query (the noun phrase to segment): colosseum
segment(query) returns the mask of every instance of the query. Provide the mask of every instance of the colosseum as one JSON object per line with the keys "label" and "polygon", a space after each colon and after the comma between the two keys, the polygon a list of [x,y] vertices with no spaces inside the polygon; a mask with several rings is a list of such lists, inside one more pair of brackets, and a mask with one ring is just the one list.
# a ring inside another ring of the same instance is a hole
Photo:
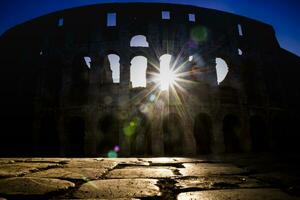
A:
{"label": "colosseum", "polygon": [[7,31],[0,37],[1,86],[1,100],[3,106],[1,110],[1,156],[107,156],[108,152],[124,156],[194,156],[200,154],[211,154],[242,152],[284,152],[297,150],[299,140],[297,123],[299,122],[299,85],[298,81],[300,62],[299,57],[281,48],[276,38],[274,29],[270,25],[241,16],[220,11],[192,6],[156,3],[116,3],[112,4],[101,4],[64,10],[43,16],[16,26]]}

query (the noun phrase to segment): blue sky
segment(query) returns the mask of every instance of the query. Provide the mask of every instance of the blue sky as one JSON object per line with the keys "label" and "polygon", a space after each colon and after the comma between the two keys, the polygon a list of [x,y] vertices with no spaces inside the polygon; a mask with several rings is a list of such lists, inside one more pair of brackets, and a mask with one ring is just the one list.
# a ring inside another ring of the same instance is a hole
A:
{"label": "blue sky", "polygon": [[211,8],[241,15],[267,23],[272,25],[275,29],[277,38],[281,46],[282,47],[300,56],[300,0],[167,0],[155,0],[149,1],[145,0],[141,1],[137,0],[132,1],[130,0],[0,0],[0,34],[1,34],[11,27],[39,16],[56,11],[68,8],[99,3],[124,2],[158,2],[173,3],[194,5],[202,7]]}

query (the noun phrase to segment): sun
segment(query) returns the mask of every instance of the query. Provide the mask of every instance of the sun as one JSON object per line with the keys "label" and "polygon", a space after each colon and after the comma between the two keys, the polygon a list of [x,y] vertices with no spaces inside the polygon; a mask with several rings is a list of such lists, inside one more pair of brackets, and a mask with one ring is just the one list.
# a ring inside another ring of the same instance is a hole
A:
{"label": "sun", "polygon": [[175,85],[176,79],[176,72],[169,69],[165,70],[164,70],[160,72],[159,80],[160,82],[160,90],[162,91],[169,90],[170,87],[173,87],[174,83]]}
{"label": "sun", "polygon": [[160,57],[160,72],[159,76],[160,90],[163,91],[167,90],[175,84],[176,80],[176,72],[174,71],[173,70],[170,65],[171,59],[171,55],[166,54]]}
{"label": "sun", "polygon": [[151,82],[155,82],[155,86],[151,89],[151,91],[159,89],[158,94],[162,94],[166,92],[165,91],[169,92],[170,91],[177,93],[176,90],[185,91],[183,86],[189,82],[189,81],[185,79],[185,77],[190,75],[190,71],[185,71],[187,61],[185,61],[180,64],[178,64],[179,57],[172,60],[172,55],[168,54],[165,54],[159,57],[159,65],[153,64],[151,65],[155,67],[155,72],[150,72],[151,77]]}

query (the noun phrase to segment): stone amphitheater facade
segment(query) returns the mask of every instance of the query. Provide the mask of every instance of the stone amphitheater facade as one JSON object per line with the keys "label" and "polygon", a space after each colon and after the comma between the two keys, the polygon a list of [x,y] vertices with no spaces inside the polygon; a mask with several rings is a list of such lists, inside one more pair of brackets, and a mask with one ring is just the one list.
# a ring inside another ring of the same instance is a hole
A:
{"label": "stone amphitheater facade", "polygon": [[[101,4],[64,10],[46,15],[16,26],[4,33],[0,39],[0,45],[2,109],[1,116],[2,127],[1,155],[86,156],[105,156],[114,149],[121,156],[163,156],[194,155],[210,153],[275,151],[292,150],[297,147],[296,142],[299,137],[292,129],[297,127],[299,108],[299,87],[297,83],[297,70],[300,66],[300,58],[281,48],[277,42],[274,29],[270,25],[240,16],[215,10],[186,5],[143,3]],[[171,64],[183,74],[174,89],[161,91],[154,76],[159,73],[160,62],[163,55],[171,56]],[[133,87],[131,73],[136,58],[146,60],[145,76],[147,81],[143,87]],[[224,64],[222,68],[229,71],[223,81],[218,81],[218,61]],[[112,65],[109,55],[113,55],[116,59],[118,70],[113,72]],[[113,73],[117,74],[117,79],[113,80]]]}

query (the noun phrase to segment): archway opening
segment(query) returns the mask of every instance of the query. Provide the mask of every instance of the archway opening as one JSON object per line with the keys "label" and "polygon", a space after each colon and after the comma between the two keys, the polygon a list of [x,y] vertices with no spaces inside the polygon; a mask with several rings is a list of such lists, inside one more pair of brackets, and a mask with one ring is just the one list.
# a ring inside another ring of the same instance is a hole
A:
{"label": "archway opening", "polygon": [[85,57],[80,54],[76,56],[75,56],[72,63],[72,84],[79,85],[83,85],[87,84],[88,80],[88,76],[89,68],[87,67],[87,63],[86,59],[90,58],[89,57]]}
{"label": "archway opening", "polygon": [[68,121],[67,126],[68,144],[68,148],[66,154],[68,155],[66,156],[76,157],[80,157],[84,156],[84,147],[85,127],[85,121],[80,117],[73,117]]}
{"label": "archway opening", "polygon": [[212,131],[212,124],[210,116],[204,113],[201,113],[196,116],[194,126],[194,135],[196,142],[196,150],[197,154],[206,154],[211,153],[211,149]]}
{"label": "archway opening", "polygon": [[115,146],[119,146],[119,121],[115,116],[111,115],[106,115],[100,119],[98,123],[98,131],[100,135],[100,142],[98,148],[98,153],[102,156],[107,156],[108,152],[114,150]]}
{"label": "archway opening", "polygon": [[239,142],[239,137],[241,126],[240,122],[237,116],[232,114],[228,114],[230,115],[225,116],[223,120],[223,129],[224,139],[225,151],[229,153],[235,152],[239,152],[241,151],[240,140]]}
{"label": "archway opening", "polygon": [[132,156],[135,155],[143,156],[144,155],[151,155],[151,139],[150,124],[146,116],[142,114],[138,114],[131,118],[130,123],[129,121],[129,126],[133,126],[131,125],[134,124],[134,128],[131,129],[132,133],[130,134],[126,134],[127,138],[130,140],[130,153]]}
{"label": "archway opening", "polygon": [[227,75],[229,70],[226,61],[221,58],[216,58],[216,67],[217,81],[219,85],[224,79],[225,79]]}
{"label": "archway opening", "polygon": [[57,126],[54,116],[48,115],[50,116],[46,116],[42,117],[40,126],[39,135],[40,136],[39,143],[39,154],[43,156],[59,156],[59,137],[58,133]]}
{"label": "archway opening", "polygon": [[175,78],[175,74],[171,68],[170,63],[171,65],[171,60],[172,56],[169,54],[165,54],[160,57],[160,89],[163,90],[168,90],[170,86],[174,83],[176,76]]}
{"label": "archway opening", "polygon": [[131,39],[130,43],[130,47],[149,47],[149,43],[147,41],[146,36],[142,35],[135,35],[137,36],[133,36]]}
{"label": "archway opening", "polygon": [[291,147],[289,146],[291,142],[289,137],[287,133],[288,124],[287,117],[283,114],[277,114],[279,115],[274,116],[271,123],[272,139],[272,147],[273,151],[278,152],[284,152],[288,151]]}
{"label": "archway opening", "polygon": [[252,116],[250,119],[250,131],[252,146],[252,151],[256,152],[260,152],[266,149],[267,149],[268,144],[267,143],[266,137],[267,131],[265,122],[263,121],[261,117],[257,116]]}
{"label": "archway opening", "polygon": [[147,58],[143,56],[136,56],[131,60],[130,75],[130,79],[132,88],[142,87],[146,87],[146,78],[147,62]]}
{"label": "archway opening", "polygon": [[183,143],[184,135],[183,128],[179,115],[172,113],[170,114],[164,118],[163,123],[163,129],[164,145],[164,149],[165,155],[171,156],[178,155],[182,155],[183,153]]}
{"label": "archway opening", "polygon": [[90,57],[89,56],[85,56],[84,59],[86,65],[90,70],[91,67],[91,63],[92,61]]}
{"label": "archway opening", "polygon": [[[89,73],[90,69],[86,66],[86,63],[81,54],[80,54],[76,56],[75,57],[72,64],[72,69],[71,73],[72,85],[70,91],[69,97],[70,103],[74,104],[75,105],[81,105],[87,102],[87,94],[89,82]],[[51,76],[49,75],[49,77],[53,77]]]}
{"label": "archway opening", "polygon": [[113,83],[119,83],[120,81],[120,57],[118,55],[114,54],[110,54],[109,53],[108,58],[110,64],[110,68],[112,72],[112,77]]}

